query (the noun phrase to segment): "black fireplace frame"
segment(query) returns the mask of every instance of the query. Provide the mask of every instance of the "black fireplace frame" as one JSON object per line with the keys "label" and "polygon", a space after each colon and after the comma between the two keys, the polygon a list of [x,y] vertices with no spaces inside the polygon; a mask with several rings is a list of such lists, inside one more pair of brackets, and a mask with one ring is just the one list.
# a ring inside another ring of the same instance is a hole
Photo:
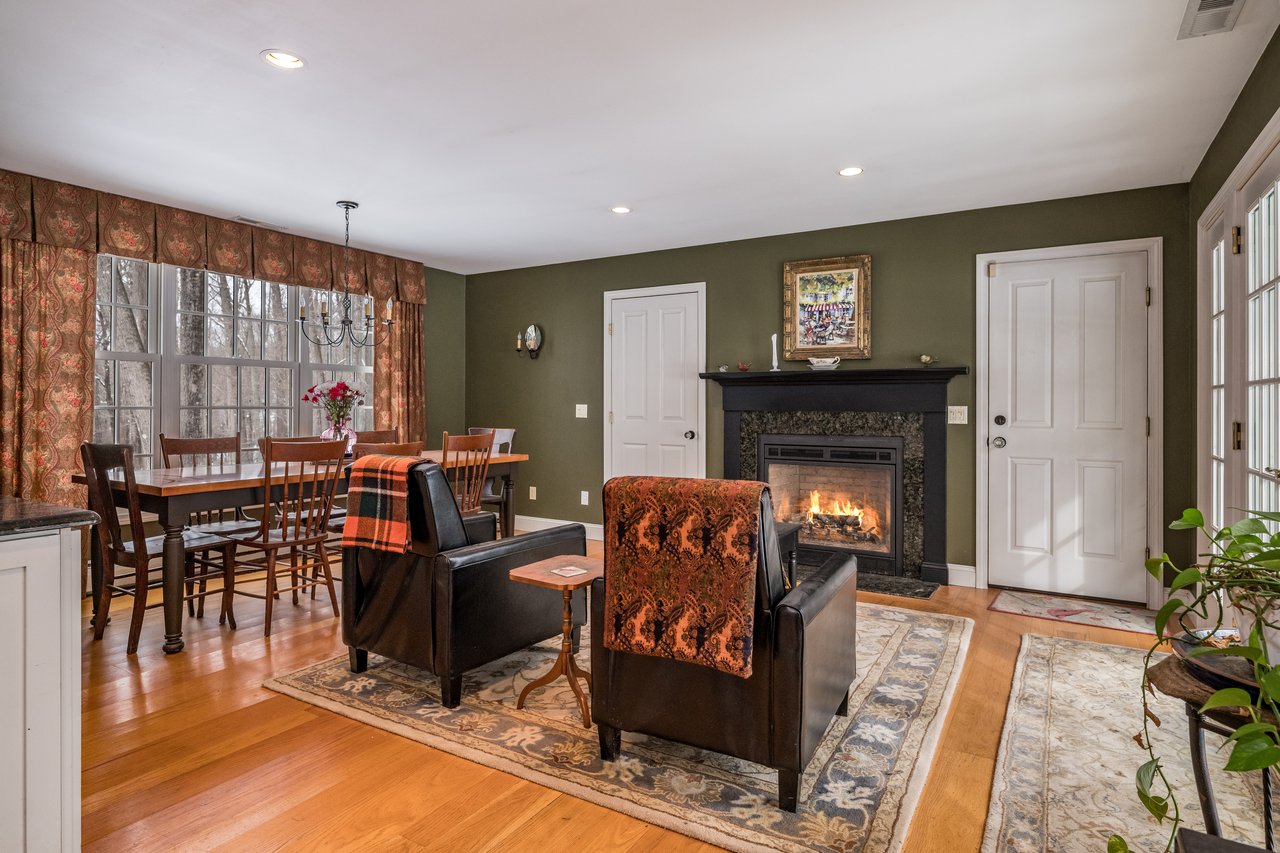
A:
{"label": "black fireplace frame", "polygon": [[925,520],[921,579],[944,584],[948,582],[946,551],[947,384],[955,377],[969,374],[969,366],[930,366],[898,368],[859,368],[819,371],[793,370],[698,374],[702,378],[722,385],[722,405],[724,413],[723,477],[742,480],[741,446],[742,419],[744,412],[914,412],[922,415],[924,439],[923,506]]}
{"label": "black fireplace frame", "polygon": [[[757,438],[757,479],[767,482],[767,466],[771,463],[841,467],[866,467],[889,468],[892,472],[892,505],[890,532],[892,551],[887,555],[853,547],[825,546],[802,542],[798,548],[800,562],[820,564],[833,553],[856,553],[860,569],[902,576],[904,547],[903,442],[902,437],[857,435],[808,435],[765,433]],[[871,450],[874,458],[864,455]]]}

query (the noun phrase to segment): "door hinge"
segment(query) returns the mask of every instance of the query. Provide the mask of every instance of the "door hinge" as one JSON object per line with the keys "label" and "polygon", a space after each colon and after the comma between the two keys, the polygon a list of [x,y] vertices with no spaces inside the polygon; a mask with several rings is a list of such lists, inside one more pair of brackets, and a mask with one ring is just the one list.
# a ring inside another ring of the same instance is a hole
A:
{"label": "door hinge", "polygon": [[1240,254],[1242,251],[1242,229],[1238,226],[1233,226],[1231,230],[1232,242],[1232,254]]}
{"label": "door hinge", "polygon": [[1145,291],[1145,303],[1147,307],[1150,307],[1152,303],[1152,289],[1148,286]]}
{"label": "door hinge", "polygon": [[614,325],[611,321],[608,325],[608,333],[611,337],[614,333]]}
{"label": "door hinge", "polygon": [[1150,546],[1145,548],[1145,556],[1147,560],[1151,559],[1152,554]]}
{"label": "door hinge", "polygon": [[609,419],[610,424],[614,423],[614,414],[611,410],[608,415]]}
{"label": "door hinge", "polygon": [[987,278],[994,278],[996,275],[996,269],[997,265],[996,262],[989,262],[987,266]]}
{"label": "door hinge", "polygon": [[1149,438],[1151,434],[1151,418],[1148,416],[1146,419],[1146,434]]}
{"label": "door hinge", "polygon": [[1242,450],[1242,423],[1238,421],[1233,421],[1232,426],[1232,450]]}

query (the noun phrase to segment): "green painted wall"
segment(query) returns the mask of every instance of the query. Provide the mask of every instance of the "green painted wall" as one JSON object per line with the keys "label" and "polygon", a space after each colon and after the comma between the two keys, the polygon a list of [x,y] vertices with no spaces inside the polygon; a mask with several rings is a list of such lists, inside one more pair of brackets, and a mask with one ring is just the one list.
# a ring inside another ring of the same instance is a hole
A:
{"label": "green painted wall", "polygon": [[[1188,187],[1184,184],[794,234],[470,276],[466,281],[466,423],[518,428],[517,446],[534,457],[522,469],[516,504],[519,514],[600,522],[599,496],[603,473],[603,291],[699,281],[707,282],[707,365],[748,360],[761,367],[769,363],[769,335],[781,328],[781,265],[786,261],[869,252],[872,256],[872,359],[858,366],[910,366],[923,351],[946,363],[975,364],[975,254],[987,252],[1157,236],[1164,238],[1166,443],[1165,502],[1171,508],[1185,506],[1194,494],[1191,434],[1193,351],[1186,345],[1193,322],[1187,242]],[[975,431],[971,425],[948,427],[948,560],[965,566],[975,564]],[[708,382],[708,475],[722,472],[722,417],[719,386]],[[543,355],[535,361],[513,351],[516,331],[536,321],[548,337]],[[951,404],[974,406],[973,377],[963,377],[950,385]],[[574,418],[574,403],[588,403],[590,418]],[[589,490],[592,506],[580,507],[578,494]],[[444,348],[432,339],[431,352],[439,359]],[[527,499],[530,484],[538,488],[538,501]]]}
{"label": "green painted wall", "polygon": [[1192,246],[1195,247],[1195,230],[1198,219],[1267,123],[1280,108],[1280,30],[1276,31],[1259,60],[1215,138],[1207,150],[1190,182],[1190,223],[1192,230]]}
{"label": "green painted wall", "polygon": [[466,421],[465,402],[466,397],[464,359],[466,332],[464,320],[466,293],[466,278],[458,274],[428,267],[426,271],[427,299],[424,311],[426,362],[424,375],[427,413],[427,447],[440,447],[442,430],[452,433],[465,432]]}

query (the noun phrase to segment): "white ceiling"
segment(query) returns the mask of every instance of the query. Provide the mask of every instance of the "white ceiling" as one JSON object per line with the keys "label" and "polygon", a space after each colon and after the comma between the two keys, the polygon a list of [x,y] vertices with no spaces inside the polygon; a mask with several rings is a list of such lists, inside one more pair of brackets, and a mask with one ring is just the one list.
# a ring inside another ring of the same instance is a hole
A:
{"label": "white ceiling", "polygon": [[[1187,181],[1280,20],[1276,0],[1250,0],[1234,33],[1176,42],[1183,0],[897,0],[511,0],[338,2],[334,0],[6,0],[0,23],[0,166],[223,216],[261,219],[309,236],[341,241],[340,197],[356,199],[353,245],[424,260],[433,266],[469,273]],[[301,72],[278,72],[257,57],[268,46],[300,53],[310,64]],[[864,166],[861,178],[839,178],[837,168]],[[620,203],[635,209],[628,217],[608,212]]]}

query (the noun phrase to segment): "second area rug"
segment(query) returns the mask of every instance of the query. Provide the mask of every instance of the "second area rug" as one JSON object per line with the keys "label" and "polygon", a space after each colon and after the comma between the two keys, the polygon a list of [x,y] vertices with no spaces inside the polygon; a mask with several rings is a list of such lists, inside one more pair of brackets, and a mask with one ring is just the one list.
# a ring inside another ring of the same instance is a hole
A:
{"label": "second area rug", "polygon": [[[834,720],[802,780],[800,812],[792,814],[776,808],[776,774],[761,766],[652,738],[627,734],[620,761],[601,762],[595,729],[583,729],[565,681],[532,693],[523,711],[514,702],[522,687],[552,665],[559,641],[548,641],[466,675],[462,707],[452,710],[441,707],[436,679],[412,668],[372,656],[368,672],[352,675],[343,656],[267,682],[270,689],[479,763],[735,851],[816,851],[876,853],[900,848],[925,780],[965,657],[972,625],[969,619],[864,603],[858,605],[858,677],[850,693],[850,716]],[[585,637],[579,661],[587,667],[589,654]]]}

